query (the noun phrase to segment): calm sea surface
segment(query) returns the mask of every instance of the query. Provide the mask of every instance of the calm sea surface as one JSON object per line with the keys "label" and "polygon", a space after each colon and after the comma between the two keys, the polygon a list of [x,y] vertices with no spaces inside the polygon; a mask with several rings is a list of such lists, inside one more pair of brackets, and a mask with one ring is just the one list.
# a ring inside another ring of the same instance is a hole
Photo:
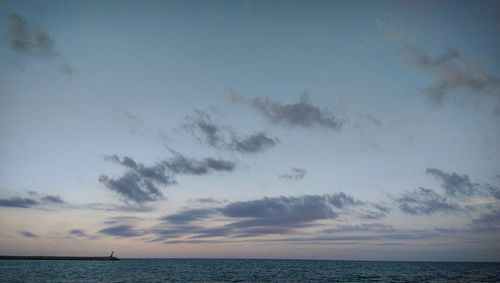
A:
{"label": "calm sea surface", "polygon": [[369,282],[373,281],[394,282],[500,282],[500,263],[473,263],[397,262],[341,261],[287,260],[246,260],[224,259],[123,259],[119,261],[100,262],[96,261],[56,261],[0,260],[0,282],[191,282],[195,281],[202,282]]}

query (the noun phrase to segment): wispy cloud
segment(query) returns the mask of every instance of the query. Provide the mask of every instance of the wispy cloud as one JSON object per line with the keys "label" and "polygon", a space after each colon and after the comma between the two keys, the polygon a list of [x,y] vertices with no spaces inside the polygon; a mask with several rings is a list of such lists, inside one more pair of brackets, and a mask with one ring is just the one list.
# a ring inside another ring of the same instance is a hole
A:
{"label": "wispy cloud", "polygon": [[39,204],[40,203],[36,200],[28,198],[12,197],[10,198],[6,198],[0,199],[0,206],[7,207],[14,207],[25,208],[32,207]]}
{"label": "wispy cloud", "polygon": [[46,206],[61,206],[67,203],[59,196],[51,195],[41,195],[33,191],[28,192],[28,197],[18,197],[16,196],[4,198],[0,198],[0,207],[24,208],[28,208]]}
{"label": "wispy cloud", "polygon": [[87,234],[84,229],[73,229],[68,232],[71,235],[79,237],[86,237],[87,235]]}
{"label": "wispy cloud", "polygon": [[110,236],[121,237],[137,237],[145,235],[145,232],[140,230],[135,229],[133,226],[129,225],[116,225],[118,226],[113,226],[105,228],[97,232]]}
{"label": "wispy cloud", "polygon": [[128,130],[132,135],[144,135],[144,122],[140,116],[132,113],[128,111],[122,109],[116,108],[115,111],[115,115],[116,119],[120,121]]}
{"label": "wispy cloud", "polygon": [[420,187],[413,191],[404,193],[403,195],[393,199],[398,203],[400,210],[408,214],[419,215],[429,215],[438,212],[453,212],[462,211],[462,209],[456,204],[450,202],[443,196],[437,193],[430,189]]}
{"label": "wispy cloud", "polygon": [[[331,219],[336,219],[344,210],[364,203],[344,193],[340,193],[328,195],[306,195],[294,197],[268,197],[247,201],[231,202],[224,206],[205,208],[185,209],[177,213],[162,217],[161,220],[170,224],[189,226],[189,232],[193,238],[201,238],[221,236],[238,237],[251,237],[272,234],[284,234],[293,233],[296,228],[315,226],[315,221]],[[192,223],[215,218],[221,218],[231,222],[221,226],[211,227],[193,226]]]}
{"label": "wispy cloud", "polygon": [[18,14],[14,13],[8,16],[8,29],[6,39],[11,50],[21,54],[28,54],[48,56],[57,56],[59,55],[54,46],[54,40],[45,32],[40,30],[32,25]]}
{"label": "wispy cloud", "polygon": [[98,180],[103,184],[109,189],[117,193],[123,197],[125,201],[133,201],[137,203],[141,204],[145,202],[158,200],[164,198],[162,193],[153,182],[147,179],[143,178],[138,174],[133,172],[128,172],[120,177],[115,179],[104,175],[100,176]]}
{"label": "wispy cloud", "polygon": [[216,148],[248,154],[260,153],[275,146],[279,141],[279,139],[268,137],[266,133],[262,132],[259,132],[244,136],[240,136],[233,131],[230,127],[221,125],[213,121],[210,115],[205,112],[197,110],[195,111],[196,115],[188,117],[188,121],[184,126],[184,128],[189,129],[193,134],[198,135],[199,140],[206,143],[211,146]]}
{"label": "wispy cloud", "polygon": [[217,213],[217,210],[212,208],[204,208],[200,209],[188,209],[178,212],[174,214],[165,216],[161,218],[161,220],[176,224],[184,224],[195,221],[208,218]]}
{"label": "wispy cloud", "polygon": [[187,157],[179,153],[180,152],[171,151],[174,155],[174,157],[160,163],[172,172],[176,174],[201,175],[207,174],[213,171],[226,171],[228,172],[233,171],[236,166],[236,163],[232,161],[222,159],[206,158],[199,160]]}
{"label": "wispy cloud", "polygon": [[198,198],[189,200],[190,202],[194,202],[203,205],[211,205],[222,204],[229,201],[222,199],[217,199],[210,197],[207,197],[203,198]]}
{"label": "wispy cloud", "polygon": [[295,180],[299,180],[304,178],[307,173],[307,170],[294,167],[291,167],[291,172],[279,176],[279,178],[284,179]]}
{"label": "wispy cloud", "polygon": [[226,172],[233,171],[236,166],[235,162],[227,160],[210,158],[206,158],[199,160],[187,157],[178,152],[171,150],[173,157],[159,162],[152,166],[146,166],[127,156],[121,158],[117,155],[105,156],[105,159],[114,163],[121,165],[127,169],[124,175],[117,178],[113,178],[106,175],[101,175],[98,180],[107,188],[119,194],[125,202],[133,202],[140,205],[144,203],[159,200],[164,198],[159,186],[166,186],[176,184],[175,175],[181,174],[190,175],[204,175],[214,171]]}
{"label": "wispy cloud", "polygon": [[38,238],[38,235],[35,234],[31,232],[27,231],[21,231],[20,230],[19,235],[29,238]]}
{"label": "wispy cloud", "polygon": [[500,200],[500,189],[496,186],[489,184],[484,184],[474,183],[470,180],[469,176],[465,174],[461,175],[453,172],[451,173],[447,173],[435,168],[428,168],[426,172],[434,177],[441,182],[441,185],[447,195],[454,197],[461,197],[477,195],[491,195]]}
{"label": "wispy cloud", "polygon": [[472,229],[495,229],[499,231],[500,231],[500,207],[496,207],[484,213],[478,217],[473,219],[471,223]]}
{"label": "wispy cloud", "polygon": [[465,57],[455,48],[450,48],[440,55],[435,58],[430,57],[425,51],[415,46],[408,44],[402,47],[403,54],[410,64],[416,67],[424,72],[434,79],[433,84],[425,88],[425,90],[432,102],[439,103],[448,95],[452,94],[456,91],[465,91],[469,94],[474,96],[485,95],[500,97],[500,78],[487,70],[477,61]]}
{"label": "wispy cloud", "polygon": [[299,102],[291,104],[285,104],[271,99],[267,97],[258,97],[251,99],[247,99],[233,91],[229,90],[228,98],[231,103],[242,103],[251,107],[254,111],[262,116],[272,123],[292,127],[296,127],[311,128],[315,126],[318,126],[334,130],[340,130],[344,122],[343,120],[337,117],[328,109],[322,109],[312,104],[307,93],[302,94],[300,97]]}
{"label": "wispy cloud", "polygon": [[70,65],[66,61],[62,56],[62,54],[56,47],[55,40],[45,31],[34,25],[18,14],[13,13],[7,16],[7,32],[5,35],[5,41],[10,50],[21,56],[33,56],[53,59],[54,58],[59,58],[58,61],[60,64],[58,71],[66,75],[72,75],[77,71]]}

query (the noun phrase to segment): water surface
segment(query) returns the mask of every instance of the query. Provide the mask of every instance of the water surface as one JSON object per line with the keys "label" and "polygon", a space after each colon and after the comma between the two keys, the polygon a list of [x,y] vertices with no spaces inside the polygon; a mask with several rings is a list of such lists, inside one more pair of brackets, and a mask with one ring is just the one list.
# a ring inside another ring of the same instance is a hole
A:
{"label": "water surface", "polygon": [[0,260],[0,282],[258,282],[394,282],[500,282],[500,263],[461,263],[439,262],[387,262],[353,261],[293,260],[210,259],[123,259],[115,262],[85,261],[62,261]]}

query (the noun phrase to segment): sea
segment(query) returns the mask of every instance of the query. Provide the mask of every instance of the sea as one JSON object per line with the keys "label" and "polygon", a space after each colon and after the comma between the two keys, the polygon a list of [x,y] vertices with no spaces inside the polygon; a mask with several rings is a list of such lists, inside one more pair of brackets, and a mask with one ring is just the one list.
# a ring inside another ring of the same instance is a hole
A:
{"label": "sea", "polygon": [[122,259],[118,261],[76,261],[54,260],[41,261],[31,260],[0,260],[0,282],[500,282],[500,263],[433,262],[405,262],[301,260],[233,259]]}

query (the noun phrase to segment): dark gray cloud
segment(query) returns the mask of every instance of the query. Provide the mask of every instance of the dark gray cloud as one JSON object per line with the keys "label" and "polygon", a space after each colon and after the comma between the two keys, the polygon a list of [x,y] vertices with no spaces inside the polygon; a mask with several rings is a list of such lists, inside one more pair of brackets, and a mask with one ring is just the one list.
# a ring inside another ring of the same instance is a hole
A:
{"label": "dark gray cloud", "polygon": [[59,196],[51,195],[41,195],[33,191],[28,192],[29,197],[16,197],[4,198],[0,199],[0,206],[7,207],[29,208],[43,206],[59,206],[67,203]]}
{"label": "dark gray cloud", "polygon": [[438,212],[453,212],[462,211],[462,209],[456,204],[450,202],[443,196],[438,194],[431,189],[429,189],[420,187],[413,191],[406,193],[399,197],[393,199],[399,204],[399,208],[404,212],[408,214],[419,215],[429,215]]}
{"label": "dark gray cloud", "polygon": [[205,198],[200,198],[189,200],[192,202],[194,202],[205,205],[206,204],[210,205],[217,204],[221,204],[229,201],[225,200],[226,199],[216,199],[209,197]]}
{"label": "dark gray cloud", "polygon": [[171,158],[157,163],[153,166],[146,166],[127,156],[121,158],[117,155],[105,156],[105,159],[112,162],[120,165],[128,169],[126,173],[120,177],[116,178],[112,178],[105,175],[99,176],[99,181],[107,188],[117,193],[122,196],[125,202],[131,201],[141,205],[144,203],[163,199],[163,195],[158,186],[165,186],[177,183],[174,176],[178,174],[201,175],[207,174],[213,171],[233,171],[237,164],[232,161],[210,158],[206,158],[199,160],[187,157],[177,152],[170,150],[175,155]]}
{"label": "dark gray cloud", "polygon": [[176,182],[171,173],[167,172],[165,166],[162,164],[157,164],[153,166],[145,166],[142,164],[137,162],[131,158],[127,156],[121,158],[115,154],[116,155],[105,156],[106,160],[119,164],[129,169],[135,173],[142,178],[162,184],[166,185],[175,184]]}
{"label": "dark gray cloud", "polygon": [[325,195],[325,196],[330,204],[337,208],[343,208],[349,206],[361,205],[365,204],[362,201],[358,200],[351,196],[344,193],[345,192],[340,192],[338,193],[329,195]]}
{"label": "dark gray cloud", "polygon": [[110,236],[119,237],[137,237],[145,235],[146,233],[145,231],[139,230],[130,225],[116,225],[118,226],[113,226],[105,228],[97,232]]}
{"label": "dark gray cloud", "polygon": [[368,231],[373,232],[391,232],[395,231],[394,227],[390,225],[383,224],[377,223],[361,223],[363,224],[349,225],[338,225],[334,228],[326,229],[322,231],[327,233],[348,232],[358,232],[362,231],[364,232]]}
{"label": "dark gray cloud", "polygon": [[237,94],[230,92],[228,99],[234,103],[243,103],[251,106],[253,110],[254,110],[272,123],[286,125],[284,126],[310,128],[314,126],[319,126],[335,130],[341,130],[344,121],[335,116],[332,112],[327,109],[322,109],[312,104],[306,92],[301,95],[299,102],[292,104],[284,104],[274,101],[267,97],[257,97],[253,99],[247,99]]}
{"label": "dark gray cloud", "polygon": [[275,146],[280,140],[276,138],[271,138],[267,136],[264,132],[260,132],[254,134],[243,137],[239,137],[233,136],[231,142],[228,146],[229,149],[243,153],[249,153],[247,154],[262,152],[266,150]]}
{"label": "dark gray cloud", "polygon": [[121,177],[114,179],[104,175],[99,176],[99,181],[103,184],[109,189],[117,193],[122,196],[125,201],[132,201],[141,204],[145,202],[158,200],[163,198],[162,192],[149,180],[143,178],[138,174],[134,172],[128,172]]}
{"label": "dark gray cloud", "polygon": [[436,58],[432,58],[422,50],[414,46],[406,45],[402,48],[403,53],[410,63],[426,73],[434,79],[434,83],[426,88],[425,91],[429,96],[433,102],[440,103],[449,94],[455,91],[462,90],[468,91],[474,95],[482,94],[500,97],[500,92],[498,88],[500,84],[500,78],[484,69],[478,62],[464,57],[456,48],[450,48]]}
{"label": "dark gray cloud", "polygon": [[17,14],[12,14],[8,16],[8,28],[6,36],[7,43],[11,50],[21,54],[26,54],[48,56],[57,56],[58,54],[55,49],[54,45],[54,41],[47,33],[36,28],[19,15]]}
{"label": "dark gray cloud", "polygon": [[89,204],[79,205],[73,205],[72,208],[91,210],[111,211],[124,212],[146,212],[153,211],[154,209],[143,204],[130,203],[126,203],[123,205],[117,204],[95,203],[87,203]]}
{"label": "dark gray cloud", "polygon": [[371,220],[380,219],[385,217],[391,210],[390,208],[384,205],[379,204],[375,203],[376,204],[371,204],[371,207],[367,207],[369,208],[363,210],[358,213],[358,217],[362,219]]}
{"label": "dark gray cloud", "polygon": [[[399,243],[387,242],[373,242],[376,241],[387,241],[431,239],[449,235],[450,232],[434,230],[412,230],[406,231],[404,230],[390,229],[390,226],[384,228],[382,224],[381,227],[374,227],[368,228],[358,227],[360,228],[352,227],[351,231],[346,226],[345,230],[337,229],[339,230],[331,229],[331,231],[326,230],[320,235],[309,236],[291,237],[272,239],[254,239],[255,242],[268,243],[282,242],[295,243],[302,243],[325,244],[330,245],[334,242],[341,242],[345,244],[358,244],[361,242],[369,242],[370,245],[399,245]],[[189,239],[185,240],[171,240],[164,242],[168,244],[216,244],[222,241],[216,240],[206,240]],[[222,242],[237,242],[239,241],[224,239]],[[279,226],[276,230],[276,234],[287,234],[285,233],[279,233]],[[357,234],[345,234],[345,232],[352,232]],[[343,234],[334,235],[339,232]]]}
{"label": "dark gray cloud", "polygon": [[460,197],[478,195],[491,195],[500,200],[500,189],[494,185],[488,184],[484,184],[474,183],[470,180],[469,176],[465,174],[461,175],[454,173],[447,173],[435,168],[428,168],[426,172],[434,177],[441,182],[441,185],[445,191],[446,194],[453,197]]}
{"label": "dark gray cloud", "polygon": [[162,162],[163,167],[164,166],[172,172],[176,174],[202,175],[210,173],[212,171],[226,171],[228,172],[233,171],[236,166],[235,162],[227,160],[210,158],[205,158],[201,160],[192,159],[185,156],[177,152],[173,152],[175,157]]}
{"label": "dark gray cloud", "polygon": [[191,130],[194,134],[201,133],[203,137],[199,137],[199,140],[203,141],[215,148],[220,148],[224,147],[227,143],[226,141],[227,137],[226,136],[229,131],[227,128],[220,125],[215,124],[212,120],[211,116],[207,113],[199,110],[195,110],[195,116],[188,116],[187,118],[188,122],[184,126],[184,128]]}
{"label": "dark gray cloud", "polygon": [[87,235],[85,231],[86,230],[80,229],[72,229],[74,230],[70,230],[69,233],[71,235],[79,237],[86,237]]}
{"label": "dark gray cloud", "polygon": [[37,238],[39,237],[35,234],[31,232],[27,231],[20,231],[19,234],[25,237],[30,238]]}
{"label": "dark gray cloud", "polygon": [[381,211],[375,210],[366,210],[359,213],[358,217],[362,219],[372,220],[384,218],[386,215],[386,213]]}
{"label": "dark gray cloud", "polygon": [[167,240],[177,238],[188,235],[194,235],[201,230],[205,229],[199,226],[187,225],[179,225],[181,226],[169,227],[165,228],[165,227],[156,228],[152,228],[147,231],[153,235],[153,239],[148,241],[153,242],[163,241]]}
{"label": "dark gray cloud", "polygon": [[204,208],[202,209],[189,209],[182,211],[178,212],[174,214],[162,217],[161,220],[176,224],[184,224],[195,221],[208,218],[210,217],[217,212],[215,209],[209,208]]}
{"label": "dark gray cloud", "polygon": [[495,207],[497,208],[494,208],[474,219],[473,219],[471,224],[472,228],[476,230],[481,229],[496,229],[500,230],[500,207]]}
{"label": "dark gray cloud", "polygon": [[106,224],[128,224],[135,223],[141,220],[144,220],[140,217],[130,216],[116,216],[114,217],[107,218],[109,219],[104,222]]}
{"label": "dark gray cloud", "polygon": [[115,115],[116,119],[120,121],[128,130],[132,135],[144,135],[144,122],[140,116],[138,115],[133,114],[130,112],[116,107],[115,111]]}
{"label": "dark gray cloud", "polygon": [[[315,243],[326,242],[347,241],[352,242],[373,241],[396,240],[411,240],[426,239],[435,238],[444,235],[445,233],[440,232],[432,230],[418,230],[410,231],[388,230],[386,231],[381,231],[382,233],[369,234],[339,235],[325,235],[302,237],[285,238],[269,240],[262,240],[262,242],[311,242]],[[337,232],[336,230],[331,232]]]}
{"label": "dark gray cloud", "polygon": [[61,65],[60,64],[59,71],[62,73],[68,76],[70,76],[76,73],[78,71],[75,68],[70,65],[66,63],[65,63]]}
{"label": "dark gray cloud", "polygon": [[12,13],[7,18],[7,31],[4,36],[4,40],[8,47],[18,55],[26,55],[47,58],[58,58],[58,65],[59,63],[58,71],[66,75],[70,76],[76,72],[74,68],[61,56],[62,53],[56,48],[54,39],[47,33],[29,22],[18,14]]}
{"label": "dark gray cloud", "polygon": [[233,202],[220,207],[197,209],[186,209],[177,213],[163,217],[162,221],[170,224],[181,225],[185,225],[195,221],[217,217],[233,221],[222,226],[206,228],[201,227],[195,228],[189,225],[189,232],[193,238],[200,238],[221,236],[242,237],[259,236],[269,234],[283,234],[295,232],[295,228],[314,226],[317,220],[333,219],[337,218],[342,209],[362,204],[363,203],[341,192],[329,195],[306,195],[295,197],[282,197],[263,198],[254,200]]}
{"label": "dark gray cloud", "polygon": [[27,198],[11,197],[12,198],[8,198],[0,199],[0,206],[7,207],[13,207],[26,208],[35,206],[39,204],[39,202],[35,200]]}
{"label": "dark gray cloud", "polygon": [[61,199],[61,197],[60,196],[50,195],[46,195],[41,198],[41,200],[48,203],[59,204],[65,204],[65,201]]}
{"label": "dark gray cloud", "polygon": [[188,123],[184,127],[190,130],[194,135],[201,135],[198,140],[202,141],[215,148],[235,151],[246,154],[250,154],[262,152],[275,146],[280,140],[276,138],[270,138],[263,132],[259,132],[241,137],[228,127],[221,126],[212,121],[211,116],[205,112],[197,110],[195,117],[188,117]]}
{"label": "dark gray cloud", "polygon": [[336,218],[337,214],[334,210],[333,205],[329,199],[333,196],[327,195],[306,195],[298,197],[285,197],[265,198],[249,201],[233,202],[219,209],[224,216],[234,218],[249,218],[231,224],[236,227],[251,226],[300,226],[305,223],[320,219]]}
{"label": "dark gray cloud", "polygon": [[389,213],[391,209],[388,207],[384,205],[380,204],[373,204],[374,207],[378,210],[385,213]]}
{"label": "dark gray cloud", "polygon": [[[172,243],[176,241],[196,241],[200,239],[218,237],[232,238],[233,240],[223,240],[226,242],[241,238],[258,237],[268,235],[285,235],[297,233],[299,228],[312,227],[321,227],[321,220],[329,220],[336,219],[343,215],[359,216],[354,207],[363,207],[367,206],[376,211],[388,211],[383,205],[379,210],[372,204],[368,204],[342,192],[332,194],[292,196],[267,197],[246,201],[238,201],[218,206],[203,208],[185,208],[175,213],[161,217],[159,225],[150,228],[142,229],[134,228],[136,218],[131,221],[127,218],[123,220],[115,219],[105,222],[112,227],[103,228],[99,233],[117,237],[132,237],[145,236],[149,242],[159,242]],[[337,226],[338,230],[349,231],[359,231],[388,232],[394,230],[390,226],[373,223],[365,223],[349,227]],[[221,225],[211,226],[215,223],[226,223]]]}
{"label": "dark gray cloud", "polygon": [[279,178],[293,180],[299,180],[304,178],[307,173],[307,170],[293,167],[291,167],[291,172],[279,176]]}

